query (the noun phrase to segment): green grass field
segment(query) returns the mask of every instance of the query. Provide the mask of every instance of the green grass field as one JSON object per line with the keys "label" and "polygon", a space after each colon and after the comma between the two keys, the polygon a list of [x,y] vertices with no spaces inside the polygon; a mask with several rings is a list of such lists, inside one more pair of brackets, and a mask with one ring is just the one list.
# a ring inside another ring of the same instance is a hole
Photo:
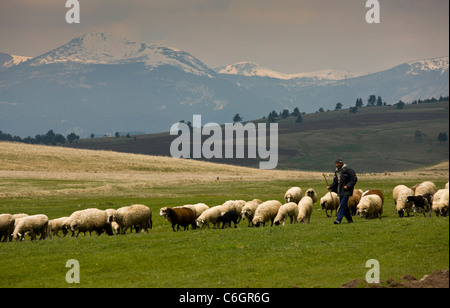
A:
{"label": "green grass field", "polygon": [[[310,225],[288,225],[281,227],[247,228],[247,221],[241,221],[238,229],[172,231],[171,226],[158,215],[161,207],[203,202],[213,206],[230,199],[283,199],[284,193],[290,186],[313,187],[321,197],[326,193],[324,181],[318,178],[309,180],[293,178],[289,180],[272,179],[253,181],[246,179],[196,183],[189,181],[172,185],[119,185],[114,180],[94,179],[87,181],[64,179],[0,178],[1,192],[15,191],[18,186],[21,193],[28,187],[37,193],[0,197],[0,213],[44,213],[51,219],[69,215],[75,210],[92,207],[101,209],[116,208],[136,203],[147,204],[153,211],[153,228],[149,234],[129,234],[109,237],[102,235],[56,238],[50,240],[0,243],[0,287],[192,287],[196,288],[223,287],[308,287],[337,287],[354,279],[364,279],[368,269],[364,267],[368,259],[377,259],[380,264],[381,281],[409,274],[419,277],[439,269],[449,268],[449,218],[419,216],[400,219],[394,209],[391,188],[400,183],[412,186],[425,178],[408,178],[403,181],[396,178],[361,177],[357,187],[362,189],[377,188],[384,192],[386,198],[383,219],[365,220],[355,217],[355,224],[334,225],[316,203]],[[80,284],[68,284],[65,279],[68,269],[65,265],[70,258],[80,262]],[[448,180],[448,173],[433,179],[438,187],[443,187]],[[111,185],[106,192],[100,189],[87,193],[82,188],[101,187]]]}

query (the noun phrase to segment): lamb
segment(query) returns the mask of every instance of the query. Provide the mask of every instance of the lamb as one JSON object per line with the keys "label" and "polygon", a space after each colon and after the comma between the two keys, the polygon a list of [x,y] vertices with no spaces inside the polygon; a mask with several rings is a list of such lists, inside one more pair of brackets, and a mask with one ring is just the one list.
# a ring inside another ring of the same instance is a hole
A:
{"label": "lamb", "polygon": [[314,189],[311,188],[306,191],[305,196],[310,196],[313,201],[313,205],[316,201],[317,203],[318,198],[317,194],[314,190]]}
{"label": "lamb", "polygon": [[111,227],[115,235],[119,234],[120,230],[120,226],[114,221],[113,222],[113,217],[117,212],[117,210],[115,209],[106,209],[105,211],[107,214],[107,220],[110,224],[111,222]]}
{"label": "lamb", "polygon": [[209,223],[213,223],[213,228],[219,227],[219,223],[218,220],[221,215],[221,211],[222,211],[221,205],[217,206],[215,206],[210,208],[202,213],[196,220],[196,224],[198,228],[199,227],[205,228],[207,226],[209,229]]}
{"label": "lamb", "polygon": [[314,201],[311,197],[307,196],[305,196],[300,202],[298,206],[298,212],[297,221],[300,223],[310,223],[310,219],[313,209]]}
{"label": "lamb", "polygon": [[270,226],[273,226],[273,222],[279,210],[282,205],[279,201],[275,200],[271,200],[263,203],[257,208],[254,217],[252,221],[255,227],[259,227],[261,225],[265,226],[265,223],[270,220],[272,222]]}
{"label": "lamb", "polygon": [[380,190],[372,189],[373,190],[368,190],[363,193],[362,196],[363,197],[369,195],[377,195],[381,198],[383,206],[384,204],[384,195]]}
{"label": "lamb", "polygon": [[248,219],[248,226],[250,227],[251,224],[256,210],[259,205],[263,203],[264,202],[258,199],[253,199],[252,201],[248,201],[244,206],[241,211],[241,215],[243,220]]}
{"label": "lamb", "polygon": [[219,225],[221,221],[222,223],[222,229],[224,228],[227,223],[231,228],[231,222],[235,223],[234,224],[234,228],[237,228],[237,225],[241,217],[235,210],[230,210],[219,217],[218,219]]}
{"label": "lamb", "polygon": [[18,223],[15,227],[13,234],[13,238],[17,241],[23,241],[26,233],[29,232],[31,236],[31,241],[36,240],[36,235],[41,235],[39,240],[46,239],[48,235],[51,240],[52,236],[48,227],[49,221],[47,216],[42,214],[38,214],[40,215],[35,215],[21,218]]}
{"label": "lamb", "polygon": [[61,229],[64,238],[66,236],[68,232],[67,227],[67,221],[71,218],[69,217],[63,217],[55,219],[49,221],[49,226],[51,234],[60,237],[58,233]]}
{"label": "lamb", "polygon": [[[332,215],[333,210],[335,210],[337,214],[337,210],[340,204],[338,195],[336,193],[332,192],[328,192],[327,194],[320,199],[320,204],[322,208],[323,211],[324,209],[327,216],[327,217],[331,217]],[[329,215],[328,214],[328,210],[331,210],[331,216]]]}
{"label": "lamb", "polygon": [[286,203],[293,202],[298,203],[301,199],[303,197],[303,193],[301,188],[299,187],[292,187],[286,191],[284,198]]}
{"label": "lamb", "polygon": [[431,211],[431,206],[432,202],[431,200],[432,196],[428,193],[424,195],[410,196],[407,197],[407,202],[413,203],[413,210],[416,216],[418,211],[422,211],[424,216],[426,216],[425,213]]}
{"label": "lamb", "polygon": [[393,195],[394,203],[396,207],[396,209],[399,215],[399,217],[404,217],[405,212],[405,210],[409,218],[409,215],[410,211],[412,210],[413,202],[409,202],[407,201],[407,197],[414,194],[413,190],[404,185],[397,185],[393,190]]}
{"label": "lamb", "polygon": [[113,216],[113,221],[119,225],[119,233],[125,234],[129,227],[131,233],[134,226],[137,233],[139,229],[144,229],[148,234],[148,228],[152,229],[152,213],[149,207],[141,204],[135,204],[133,205],[119,208]]}
{"label": "lamb", "polygon": [[[180,226],[184,226],[184,230],[187,230],[190,224],[195,230],[196,226],[196,218],[195,214],[193,210],[189,208],[172,208],[168,207],[166,211],[166,212],[168,219],[172,224],[172,228],[174,232],[178,231],[180,228]],[[175,230],[175,225],[177,228],[177,230]]]}
{"label": "lamb", "polygon": [[360,213],[360,217],[363,218],[370,219],[378,217],[381,219],[381,216],[383,212],[383,202],[380,196],[376,194],[372,194],[374,195],[367,195],[362,197],[360,202],[357,207],[357,211]]}
{"label": "lamb", "polygon": [[0,214],[0,240],[1,242],[3,237],[3,242],[6,242],[9,238],[9,241],[12,241],[12,237],[11,234],[13,233],[14,229],[15,220],[11,214]]}
{"label": "lamb", "polygon": [[76,236],[77,238],[81,231],[86,235],[86,232],[92,233],[92,231],[96,231],[99,236],[105,231],[108,235],[113,235],[111,223],[107,221],[107,217],[108,217],[106,212],[98,209],[88,209],[86,210],[78,211],[71,215],[67,221],[70,221],[70,228],[72,232],[72,237],[77,230],[78,232]]}
{"label": "lamb", "polygon": [[295,223],[297,219],[299,211],[299,207],[297,203],[291,202],[285,204],[280,207],[274,221],[275,226],[281,225],[279,224],[285,225],[285,221],[288,216],[290,219],[290,224]]}

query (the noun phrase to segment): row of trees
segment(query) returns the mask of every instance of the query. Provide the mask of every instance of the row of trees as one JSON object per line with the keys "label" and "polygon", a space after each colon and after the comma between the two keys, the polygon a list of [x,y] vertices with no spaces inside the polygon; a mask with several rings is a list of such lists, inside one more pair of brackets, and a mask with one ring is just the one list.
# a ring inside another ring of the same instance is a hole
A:
{"label": "row of trees", "polygon": [[26,143],[31,144],[55,145],[61,145],[67,142],[72,143],[81,138],[79,136],[72,132],[65,137],[61,134],[56,134],[53,130],[49,130],[46,134],[41,135],[39,134],[34,137],[30,137],[22,138],[18,136],[12,136],[11,134],[0,131],[0,140],[6,141],[10,141]]}

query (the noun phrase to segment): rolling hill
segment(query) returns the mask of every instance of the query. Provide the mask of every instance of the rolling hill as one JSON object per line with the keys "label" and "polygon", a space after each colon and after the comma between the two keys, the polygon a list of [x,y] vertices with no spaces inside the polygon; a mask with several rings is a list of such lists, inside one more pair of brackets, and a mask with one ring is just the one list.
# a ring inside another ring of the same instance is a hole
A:
{"label": "rolling hill", "polygon": [[[357,113],[352,114],[345,110],[308,114],[303,114],[303,123],[295,123],[296,118],[291,117],[278,121],[279,139],[279,160],[277,169],[320,171],[332,171],[335,157],[341,157],[359,172],[385,172],[402,171],[421,168],[448,160],[449,154],[448,142],[438,142],[437,135],[442,132],[449,134],[449,101],[414,105],[407,105],[400,110],[393,106],[371,107],[360,108]],[[76,148],[109,150],[123,152],[162,156],[170,156],[170,145],[176,137],[166,133],[125,137],[117,137],[83,139],[76,143],[68,146]],[[207,161],[258,168],[260,159],[212,159]],[[422,137],[421,143],[415,138],[418,131]],[[209,138],[204,136],[203,140]]]}

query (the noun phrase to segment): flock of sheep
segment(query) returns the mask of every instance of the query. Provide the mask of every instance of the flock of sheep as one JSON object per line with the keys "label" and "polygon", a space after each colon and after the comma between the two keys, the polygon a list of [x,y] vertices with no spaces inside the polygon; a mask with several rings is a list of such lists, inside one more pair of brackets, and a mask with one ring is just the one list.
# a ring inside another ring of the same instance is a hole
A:
{"label": "flock of sheep", "polygon": [[[258,227],[263,226],[270,221],[272,225],[285,225],[286,220],[290,218],[290,223],[309,223],[314,205],[318,199],[316,192],[311,188],[306,191],[304,196],[301,187],[292,187],[286,191],[284,198],[285,204],[275,200],[263,201],[256,199],[247,202],[243,200],[230,200],[221,205],[210,207],[203,203],[173,207],[165,207],[160,209],[160,215],[172,225],[173,231],[179,231],[181,226],[185,231],[191,225],[193,229],[210,227],[217,228],[228,226],[237,226],[241,219],[248,219],[248,226]],[[152,212],[148,206],[136,204],[116,209],[99,210],[93,208],[74,212],[70,217],[65,217],[49,220],[47,216],[42,214],[30,216],[23,214],[0,214],[0,241],[24,240],[27,233],[35,241],[38,235],[42,239],[50,238],[54,235],[59,236],[60,230],[65,237],[70,229],[73,236],[88,232],[96,231],[99,236],[104,232],[109,235],[118,234],[124,234],[129,229],[138,233],[152,228]],[[437,190],[434,183],[427,181],[410,187],[399,185],[393,189],[393,196],[395,207],[400,217],[421,212],[430,216],[433,210],[437,216],[448,216],[449,200],[449,184],[447,183],[444,189]],[[355,189],[353,196],[349,198],[348,205],[352,215],[359,213],[360,217],[368,219],[381,218],[383,212],[384,196],[382,192],[375,189],[364,192]],[[340,203],[338,195],[333,192],[328,192],[320,200],[321,207],[329,218],[328,211],[338,213]]]}
{"label": "flock of sheep", "polygon": [[116,210],[112,209],[102,210],[91,208],[74,212],[70,217],[63,217],[51,220],[44,214],[34,215],[30,216],[26,214],[0,214],[0,241],[24,240],[26,234],[30,235],[31,240],[35,240],[40,235],[40,240],[48,238],[52,239],[53,234],[59,237],[59,231],[61,231],[65,237],[68,233],[68,229],[72,231],[72,236],[78,236],[82,231],[85,236],[88,231],[90,235],[95,230],[99,236],[104,232],[109,235],[121,233],[125,233],[128,228],[135,228],[137,233],[144,229],[148,234],[148,229],[152,227],[152,214],[151,209],[144,205],[137,204],[129,206],[123,207]]}

